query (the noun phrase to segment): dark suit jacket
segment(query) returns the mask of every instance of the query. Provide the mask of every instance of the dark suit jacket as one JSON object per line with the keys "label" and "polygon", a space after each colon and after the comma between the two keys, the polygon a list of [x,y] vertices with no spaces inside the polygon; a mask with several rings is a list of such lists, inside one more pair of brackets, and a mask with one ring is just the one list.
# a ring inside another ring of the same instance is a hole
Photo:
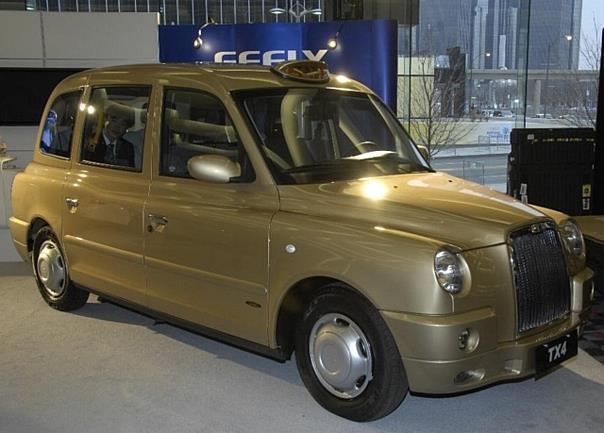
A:
{"label": "dark suit jacket", "polygon": [[134,147],[132,143],[122,138],[118,138],[116,142],[116,162],[107,161],[105,157],[106,153],[106,145],[103,136],[101,135],[97,144],[95,147],[94,151],[90,152],[87,158],[95,162],[106,163],[121,166],[134,168],[135,166]]}

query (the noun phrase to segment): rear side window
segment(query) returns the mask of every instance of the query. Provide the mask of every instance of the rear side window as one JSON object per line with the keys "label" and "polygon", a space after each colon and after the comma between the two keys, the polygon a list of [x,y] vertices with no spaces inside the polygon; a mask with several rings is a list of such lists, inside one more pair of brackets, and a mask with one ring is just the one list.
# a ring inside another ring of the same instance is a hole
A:
{"label": "rear side window", "polygon": [[54,100],[45,120],[40,145],[40,150],[44,153],[69,158],[71,152],[73,131],[78,107],[82,91],[75,91],[60,95]]}
{"label": "rear side window", "polygon": [[80,161],[102,165],[108,168],[124,169],[141,172],[144,143],[145,128],[151,87],[98,87],[93,89],[86,111],[86,117],[82,139],[81,154]]}

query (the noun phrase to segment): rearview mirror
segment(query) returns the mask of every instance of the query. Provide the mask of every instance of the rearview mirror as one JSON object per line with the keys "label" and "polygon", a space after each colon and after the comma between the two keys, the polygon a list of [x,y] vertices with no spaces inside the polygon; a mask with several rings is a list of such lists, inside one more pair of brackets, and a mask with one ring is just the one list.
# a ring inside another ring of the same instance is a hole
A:
{"label": "rearview mirror", "polygon": [[428,163],[430,160],[430,156],[429,151],[427,147],[423,145],[417,145],[418,149],[423,157]]}
{"label": "rearview mirror", "polygon": [[241,176],[241,170],[239,164],[232,161],[228,158],[222,155],[213,155],[198,155],[188,160],[187,167],[189,174],[194,178],[203,181],[215,183],[228,183],[231,178]]}

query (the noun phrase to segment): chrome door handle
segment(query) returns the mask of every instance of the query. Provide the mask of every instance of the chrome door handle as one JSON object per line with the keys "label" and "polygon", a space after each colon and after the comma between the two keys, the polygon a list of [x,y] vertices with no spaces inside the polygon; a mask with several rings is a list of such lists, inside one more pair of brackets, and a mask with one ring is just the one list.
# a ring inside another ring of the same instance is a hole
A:
{"label": "chrome door handle", "polygon": [[65,201],[68,208],[71,213],[75,213],[79,204],[79,200],[74,198],[66,198]]}
{"label": "chrome door handle", "polygon": [[148,232],[156,231],[161,233],[164,229],[168,222],[168,219],[164,216],[152,214],[148,214],[149,223],[147,227]]}

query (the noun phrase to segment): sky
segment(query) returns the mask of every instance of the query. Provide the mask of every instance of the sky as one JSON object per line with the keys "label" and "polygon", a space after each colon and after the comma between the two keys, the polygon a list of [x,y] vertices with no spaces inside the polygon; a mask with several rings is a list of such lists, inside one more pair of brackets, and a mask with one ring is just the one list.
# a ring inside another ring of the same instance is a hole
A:
{"label": "sky", "polygon": [[[593,37],[594,31],[594,25],[593,27],[594,17],[600,31],[604,26],[604,0],[583,0],[583,5],[581,29],[582,32],[581,41],[583,41],[584,37]],[[580,68],[586,67],[584,60],[580,58]],[[601,38],[599,34],[597,38]]]}
{"label": "sky", "polygon": [[604,25],[604,0],[583,0],[583,24],[587,22],[592,23],[592,17],[595,13],[596,19],[599,23]]}

